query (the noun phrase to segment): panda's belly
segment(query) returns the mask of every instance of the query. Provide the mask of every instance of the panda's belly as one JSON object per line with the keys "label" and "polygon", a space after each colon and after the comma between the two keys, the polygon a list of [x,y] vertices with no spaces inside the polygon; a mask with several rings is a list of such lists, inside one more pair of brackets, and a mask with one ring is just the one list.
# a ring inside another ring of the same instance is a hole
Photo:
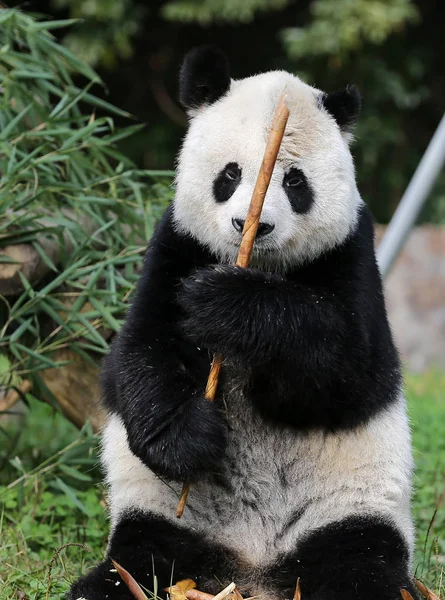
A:
{"label": "panda's belly", "polygon": [[156,513],[180,526],[191,528],[239,553],[247,564],[260,567],[271,563],[281,554],[294,550],[302,536],[311,530],[352,514],[379,513],[390,517],[405,535],[409,546],[412,542],[412,529],[409,512],[411,466],[410,439],[403,399],[375,418],[365,427],[339,434],[328,434],[318,431],[303,433],[268,425],[253,411],[249,402],[232,384],[225,390],[224,399],[229,427],[228,447],[220,471],[192,486],[182,520],[176,520],[176,507],[182,485],[162,482],[132,454],[128,447],[125,430],[119,417],[111,417],[104,436],[103,460],[109,485],[112,522],[116,523],[122,511],[133,508]]}

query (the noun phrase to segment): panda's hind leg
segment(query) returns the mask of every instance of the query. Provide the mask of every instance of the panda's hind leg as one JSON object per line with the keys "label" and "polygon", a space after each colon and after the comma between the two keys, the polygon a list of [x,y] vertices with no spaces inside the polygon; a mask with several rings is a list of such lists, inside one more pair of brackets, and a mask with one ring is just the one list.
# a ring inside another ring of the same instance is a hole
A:
{"label": "panda's hind leg", "polygon": [[221,583],[232,581],[235,567],[235,558],[225,549],[204,540],[197,534],[158,517],[133,511],[122,516],[114,529],[111,537],[106,560],[73,584],[66,600],[133,600],[134,598],[112,565],[111,559],[115,560],[130,573],[141,586],[152,592],[154,591],[154,573],[159,597],[165,597],[164,588],[182,579],[192,578],[200,589],[215,593],[221,589]]}
{"label": "panda's hind leg", "polygon": [[418,595],[409,572],[409,554],[406,542],[395,526],[382,518],[372,516],[362,517],[354,516],[334,523],[310,533],[298,546],[297,551],[286,554],[268,573],[269,580],[273,582],[279,596],[284,598],[293,596],[297,579],[300,578],[301,593],[303,600],[401,600],[401,588],[408,590],[414,599],[418,599]]}

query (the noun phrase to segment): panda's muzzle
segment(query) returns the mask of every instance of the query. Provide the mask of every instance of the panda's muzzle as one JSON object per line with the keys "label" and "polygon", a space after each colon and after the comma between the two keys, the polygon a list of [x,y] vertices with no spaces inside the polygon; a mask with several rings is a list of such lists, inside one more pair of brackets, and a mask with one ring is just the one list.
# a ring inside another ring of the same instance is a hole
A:
{"label": "panda's muzzle", "polygon": [[[260,222],[258,226],[257,234],[257,238],[266,236],[274,230],[275,226],[274,224],[264,223],[266,222]],[[240,234],[243,230],[245,220],[232,218],[232,225]]]}

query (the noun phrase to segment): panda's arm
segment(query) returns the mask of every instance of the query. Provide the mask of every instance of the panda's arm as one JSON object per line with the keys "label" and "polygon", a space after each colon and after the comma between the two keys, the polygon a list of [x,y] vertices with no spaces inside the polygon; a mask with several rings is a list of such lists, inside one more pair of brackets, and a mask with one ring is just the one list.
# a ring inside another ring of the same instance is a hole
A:
{"label": "panda's arm", "polygon": [[278,360],[309,353],[319,346],[325,346],[328,339],[331,354],[345,342],[345,332],[348,326],[345,317],[346,308],[337,294],[331,292],[330,287],[322,284],[318,286],[301,284],[297,281],[255,269],[245,269],[229,266],[217,266],[200,269],[185,281],[179,299],[187,314],[183,326],[193,340],[200,344],[249,366],[261,365],[272,359]]}
{"label": "panda's arm", "polygon": [[176,297],[181,276],[186,275],[200,260],[194,244],[174,232],[168,213],[150,245],[134,298],[122,330],[113,345],[102,375],[105,405],[120,416],[126,428],[130,448],[144,463],[159,475],[178,480],[192,479],[215,467],[224,450],[224,426],[223,419],[216,406],[204,399],[204,387],[209,367],[208,353],[200,351],[191,341],[186,339],[178,325],[180,309],[177,304]]}

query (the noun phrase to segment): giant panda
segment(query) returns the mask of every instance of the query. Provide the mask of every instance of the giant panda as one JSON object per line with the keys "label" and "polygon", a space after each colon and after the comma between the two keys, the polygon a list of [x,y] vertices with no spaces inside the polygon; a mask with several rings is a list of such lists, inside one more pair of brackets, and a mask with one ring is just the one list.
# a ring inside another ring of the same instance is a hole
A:
{"label": "giant panda", "polygon": [[[399,600],[401,587],[417,597],[410,574],[413,550],[413,526],[410,514],[412,455],[399,360],[387,320],[381,281],[374,253],[372,216],[358,193],[349,145],[360,106],[360,95],[354,86],[327,94],[284,71],[272,71],[237,80],[231,79],[227,58],[219,49],[207,45],[187,53],[179,76],[180,100],[189,115],[189,127],[178,159],[175,196],[151,240],[132,305],[105,364],[102,379],[108,421],[104,431],[102,459],[109,491],[111,530],[106,560],[73,585],[68,599],[121,600],[133,598],[110,563],[116,559],[143,586],[162,595],[171,582],[192,577],[199,589],[214,594],[234,580],[243,596],[274,600],[291,599],[299,577],[303,600]],[[276,104],[285,88],[290,116],[263,209],[250,268],[233,267]],[[203,395],[213,353],[221,353],[224,360],[216,402],[210,403]],[[184,481],[192,484],[184,515],[179,521],[175,511]]]}

